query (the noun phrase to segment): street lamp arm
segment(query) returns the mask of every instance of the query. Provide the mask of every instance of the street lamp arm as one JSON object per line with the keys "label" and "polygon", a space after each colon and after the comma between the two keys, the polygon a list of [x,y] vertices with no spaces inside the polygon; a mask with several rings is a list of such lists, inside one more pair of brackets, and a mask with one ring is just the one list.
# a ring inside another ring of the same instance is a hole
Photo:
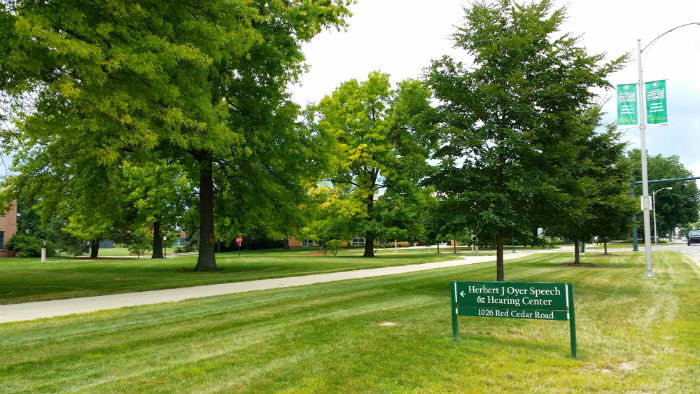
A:
{"label": "street lamp arm", "polygon": [[660,38],[665,35],[685,26],[696,25],[700,26],[700,22],[691,22],[681,25],[677,26],[661,34],[648,43],[642,50],[641,48],[641,52],[643,52],[648,48]]}

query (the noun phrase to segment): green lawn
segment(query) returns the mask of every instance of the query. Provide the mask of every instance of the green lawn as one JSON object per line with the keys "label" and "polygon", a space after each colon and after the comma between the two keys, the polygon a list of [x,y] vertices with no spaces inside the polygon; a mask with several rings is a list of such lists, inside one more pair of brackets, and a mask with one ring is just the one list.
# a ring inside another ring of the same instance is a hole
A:
{"label": "green lawn", "polygon": [[[381,253],[370,259],[361,257],[361,251],[353,250],[341,252],[338,256],[326,255],[311,255],[315,250],[304,249],[285,252],[275,251],[242,252],[240,258],[237,253],[217,253],[217,264],[220,269],[214,272],[191,272],[196,263],[196,255],[189,255],[166,259],[106,258],[96,260],[64,258],[52,258],[46,263],[41,263],[39,259],[0,259],[0,304],[4,304],[159,289],[302,275],[449,260],[459,258],[446,253],[438,254],[418,250],[413,253]],[[179,272],[184,267],[189,271]]]}
{"label": "green lawn", "polygon": [[[627,249],[632,252],[633,246],[633,242],[614,242],[612,243],[608,243],[607,246],[609,250],[612,249],[616,250],[623,249]],[[587,243],[585,248],[604,249],[604,245],[602,242],[598,244],[592,243]],[[652,245],[655,247],[663,247],[671,245],[668,242],[659,240],[658,245],[653,245],[653,238],[652,240]],[[638,246],[640,249],[644,249],[644,241],[642,237],[638,241]]]}
{"label": "green lawn", "polygon": [[607,257],[587,256],[583,261],[597,264],[598,268],[573,268],[560,265],[571,261],[571,254],[547,254],[506,262],[506,280],[574,282],[579,360],[570,359],[568,322],[460,317],[460,343],[452,342],[449,285],[450,280],[492,280],[495,264],[488,263],[393,276],[216,297],[38,321],[0,325],[0,392],[108,392],[112,393],[175,392],[395,393],[700,393],[700,275],[699,268],[678,253],[655,253],[654,270],[657,279],[644,279],[644,255]]}

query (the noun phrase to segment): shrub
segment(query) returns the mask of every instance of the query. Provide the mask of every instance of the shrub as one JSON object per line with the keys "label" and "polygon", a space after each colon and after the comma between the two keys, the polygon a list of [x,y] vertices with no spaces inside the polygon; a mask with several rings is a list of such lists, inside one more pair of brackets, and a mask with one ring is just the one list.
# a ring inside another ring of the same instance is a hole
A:
{"label": "shrub", "polygon": [[[15,251],[17,257],[41,257],[42,240],[33,236],[26,234],[15,234],[6,244],[6,249]],[[47,256],[51,256],[55,255],[55,247],[51,241],[47,241],[46,245],[47,251]]]}
{"label": "shrub", "polygon": [[190,245],[186,245],[182,246],[179,246],[175,247],[174,251],[175,253],[179,253],[190,252],[195,251],[195,248]]}
{"label": "shrub", "polygon": [[335,256],[336,256],[341,246],[342,241],[334,239],[326,242],[326,247],[330,250],[334,257]]}
{"label": "shrub", "polygon": [[[410,243],[406,241],[398,241],[397,243],[398,247],[409,247],[410,245]],[[394,247],[394,242],[388,242],[387,245],[387,247],[392,248]]]}

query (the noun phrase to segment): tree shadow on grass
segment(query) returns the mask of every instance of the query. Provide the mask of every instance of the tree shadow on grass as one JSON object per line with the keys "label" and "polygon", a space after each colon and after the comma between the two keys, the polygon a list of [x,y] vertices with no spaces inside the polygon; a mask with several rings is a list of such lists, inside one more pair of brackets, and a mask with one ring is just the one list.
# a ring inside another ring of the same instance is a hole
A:
{"label": "tree shadow on grass", "polygon": [[589,263],[562,263],[561,266],[575,267],[580,268],[601,268],[600,266],[595,264]]}

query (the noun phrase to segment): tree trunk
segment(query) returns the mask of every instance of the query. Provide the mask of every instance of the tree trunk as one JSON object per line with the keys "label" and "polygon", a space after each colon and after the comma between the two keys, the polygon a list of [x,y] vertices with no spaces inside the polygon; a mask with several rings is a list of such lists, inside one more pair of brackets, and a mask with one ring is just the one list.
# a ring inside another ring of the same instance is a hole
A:
{"label": "tree trunk", "polygon": [[211,158],[209,157],[199,160],[200,176],[199,188],[200,206],[200,222],[199,253],[195,271],[211,271],[217,269],[214,246],[214,212],[213,200],[214,196],[213,179],[213,164]]}
{"label": "tree trunk", "polygon": [[579,241],[578,237],[574,239],[575,247],[575,259],[574,264],[580,264],[579,242]]}
{"label": "tree trunk", "polygon": [[95,239],[90,242],[90,259],[94,259],[98,258],[99,247],[100,239]]}
{"label": "tree trunk", "polygon": [[536,228],[532,230],[532,239],[531,246],[533,249],[536,245],[538,237],[538,233],[537,228]]}
{"label": "tree trunk", "polygon": [[374,257],[373,240],[374,242],[373,235],[369,232],[367,232],[366,235],[365,239],[364,252],[363,257]]}
{"label": "tree trunk", "polygon": [[289,242],[289,238],[288,237],[284,239],[283,245],[283,249],[285,250],[289,250],[290,248]]}
{"label": "tree trunk", "polygon": [[452,241],[453,243],[453,254],[456,254],[457,252],[456,240],[453,239]]}
{"label": "tree trunk", "polygon": [[440,254],[440,248],[439,250],[440,242],[438,241],[436,241],[437,249],[437,253]]}
{"label": "tree trunk", "polygon": [[[374,257],[374,235],[371,231],[367,231],[366,234],[365,239],[364,252],[363,257]],[[366,204],[368,217],[367,220],[371,220],[371,216],[374,202],[373,198],[373,194],[370,194]]]}
{"label": "tree trunk", "polygon": [[607,238],[605,238],[603,242],[604,242],[604,255],[608,255],[607,244]]}
{"label": "tree trunk", "polygon": [[499,233],[496,239],[497,261],[497,281],[504,281],[504,271],[503,240],[504,239],[503,235]]}
{"label": "tree trunk", "polygon": [[160,221],[156,220],[153,224],[153,246],[151,259],[159,258],[164,258],[163,253],[163,242],[160,229]]}

